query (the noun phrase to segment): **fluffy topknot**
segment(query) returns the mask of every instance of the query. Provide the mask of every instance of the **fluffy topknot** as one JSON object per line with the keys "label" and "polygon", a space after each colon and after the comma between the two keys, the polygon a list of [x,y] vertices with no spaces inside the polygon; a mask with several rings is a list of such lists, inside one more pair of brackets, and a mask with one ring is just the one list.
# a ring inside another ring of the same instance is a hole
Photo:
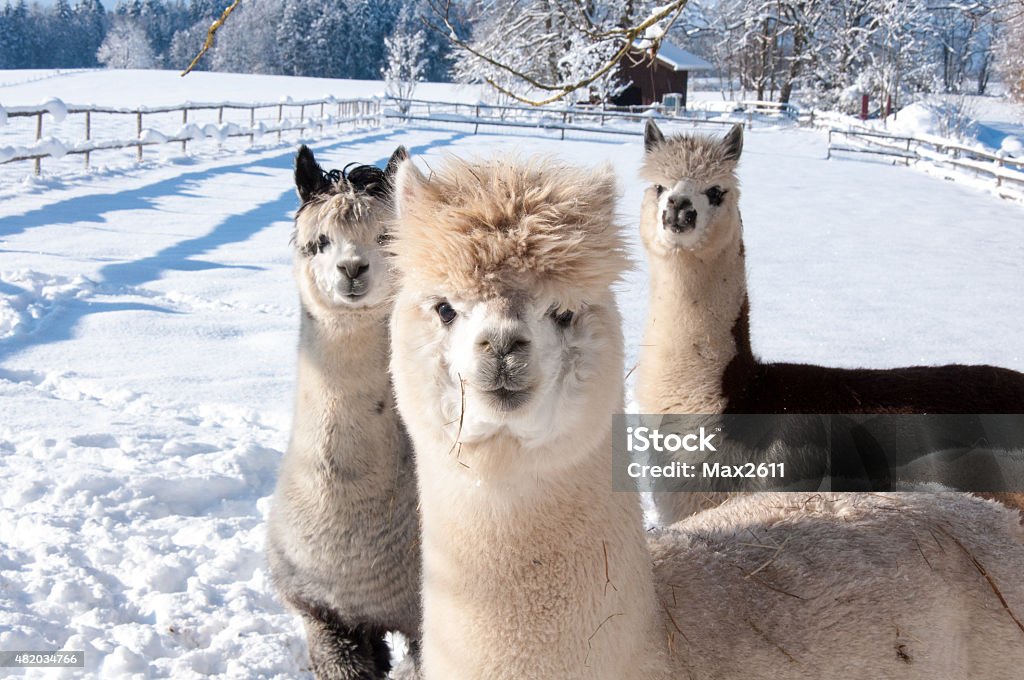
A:
{"label": "fluffy topknot", "polygon": [[610,169],[585,170],[548,157],[470,161],[450,157],[427,179],[407,160],[399,169],[396,182],[397,220],[392,247],[396,264],[407,282],[440,289],[452,295],[480,298],[520,291],[547,296],[568,304],[601,294],[621,275],[628,262],[621,231],[615,220],[615,181]]}
{"label": "fluffy topknot", "polygon": [[640,176],[651,183],[661,183],[668,180],[674,181],[685,178],[707,181],[727,179],[736,180],[735,171],[742,147],[742,125],[734,126],[724,139],[714,136],[694,134],[680,134],[663,137],[653,121],[649,121],[645,135],[646,151],[640,171]]}

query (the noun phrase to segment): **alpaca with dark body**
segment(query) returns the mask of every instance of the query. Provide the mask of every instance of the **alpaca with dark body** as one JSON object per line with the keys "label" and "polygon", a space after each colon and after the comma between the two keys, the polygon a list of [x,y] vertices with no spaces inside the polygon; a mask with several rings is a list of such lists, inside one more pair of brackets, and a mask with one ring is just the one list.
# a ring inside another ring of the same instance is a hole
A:
{"label": "alpaca with dark body", "polygon": [[304,619],[312,667],[318,678],[336,680],[377,680],[388,677],[392,662],[384,634],[396,630],[410,639],[413,653],[399,670],[412,676],[419,629],[420,562],[416,489],[410,444],[395,408],[387,369],[390,352],[388,325],[394,281],[382,250],[391,213],[391,178],[397,163],[408,156],[399,146],[386,170],[361,165],[347,172],[324,173],[307,147],[301,148],[296,160],[295,181],[302,204],[295,219],[295,273],[302,305],[295,414],[289,447],[281,465],[268,525],[267,554],[274,582],[280,597]]}
{"label": "alpaca with dark body", "polygon": [[[1024,374],[993,366],[924,366],[890,369],[844,369],[801,364],[760,362],[751,350],[745,261],[736,166],[742,150],[742,126],[735,126],[724,139],[684,135],[666,139],[652,120],[645,130],[645,156],[640,175],[653,184],[644,195],[640,231],[651,266],[651,302],[638,375],[637,397],[644,413],[820,413],[867,414],[932,413],[1024,413]],[[686,494],[672,494],[659,503],[665,522],[672,522],[699,509]]]}

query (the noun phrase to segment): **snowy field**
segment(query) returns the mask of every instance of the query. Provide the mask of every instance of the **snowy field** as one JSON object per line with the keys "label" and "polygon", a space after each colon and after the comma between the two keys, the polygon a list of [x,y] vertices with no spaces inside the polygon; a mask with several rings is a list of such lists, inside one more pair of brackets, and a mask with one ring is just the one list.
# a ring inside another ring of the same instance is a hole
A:
{"label": "snowy field", "polygon": [[[0,202],[0,649],[85,649],[87,677],[300,677],[306,653],[298,625],[274,599],[262,555],[263,524],[290,424],[298,318],[288,242],[296,201],[291,178],[295,138],[286,144],[3,187]],[[857,159],[826,161],[823,132],[760,127],[748,133],[741,169],[755,350],[766,359],[883,367],[911,364],[992,363],[1024,371],[1024,206],[901,167]],[[307,142],[330,168],[354,161],[383,163],[397,144],[405,144],[421,164],[438,164],[445,154],[551,153],[580,164],[612,163],[620,177],[622,222],[636,248],[637,266],[620,287],[629,366],[635,363],[646,306],[646,275],[635,231],[642,185],[636,175],[642,152],[640,137],[561,142],[546,135],[474,135],[465,130],[406,128],[361,131]],[[24,104],[52,96],[83,104],[88,94],[64,89],[77,75],[18,85],[37,89]],[[210,92],[210,98],[274,98],[286,94],[257,77],[245,93]],[[81,672],[29,671],[26,677],[78,677]],[[19,676],[15,669],[0,669],[0,677]]]}

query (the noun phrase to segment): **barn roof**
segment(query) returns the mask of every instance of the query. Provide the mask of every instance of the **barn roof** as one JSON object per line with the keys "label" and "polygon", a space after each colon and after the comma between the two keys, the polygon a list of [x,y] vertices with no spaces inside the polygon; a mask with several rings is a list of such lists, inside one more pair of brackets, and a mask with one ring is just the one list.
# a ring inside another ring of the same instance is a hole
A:
{"label": "barn roof", "polygon": [[[666,39],[662,40],[657,56],[657,60],[674,71],[700,71],[713,70],[714,66],[701,58],[683,49]],[[639,50],[645,49],[650,43],[642,39],[638,39],[633,42],[633,47]]]}

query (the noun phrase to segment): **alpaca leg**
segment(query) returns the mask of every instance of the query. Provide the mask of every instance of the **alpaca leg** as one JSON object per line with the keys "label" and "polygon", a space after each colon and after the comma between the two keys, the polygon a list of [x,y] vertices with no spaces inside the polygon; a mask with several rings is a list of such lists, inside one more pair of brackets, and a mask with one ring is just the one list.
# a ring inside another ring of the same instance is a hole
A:
{"label": "alpaca leg", "polygon": [[360,626],[350,626],[335,617],[311,617],[304,617],[311,664],[317,680],[385,680],[390,670],[390,650],[384,638],[383,632]]}

